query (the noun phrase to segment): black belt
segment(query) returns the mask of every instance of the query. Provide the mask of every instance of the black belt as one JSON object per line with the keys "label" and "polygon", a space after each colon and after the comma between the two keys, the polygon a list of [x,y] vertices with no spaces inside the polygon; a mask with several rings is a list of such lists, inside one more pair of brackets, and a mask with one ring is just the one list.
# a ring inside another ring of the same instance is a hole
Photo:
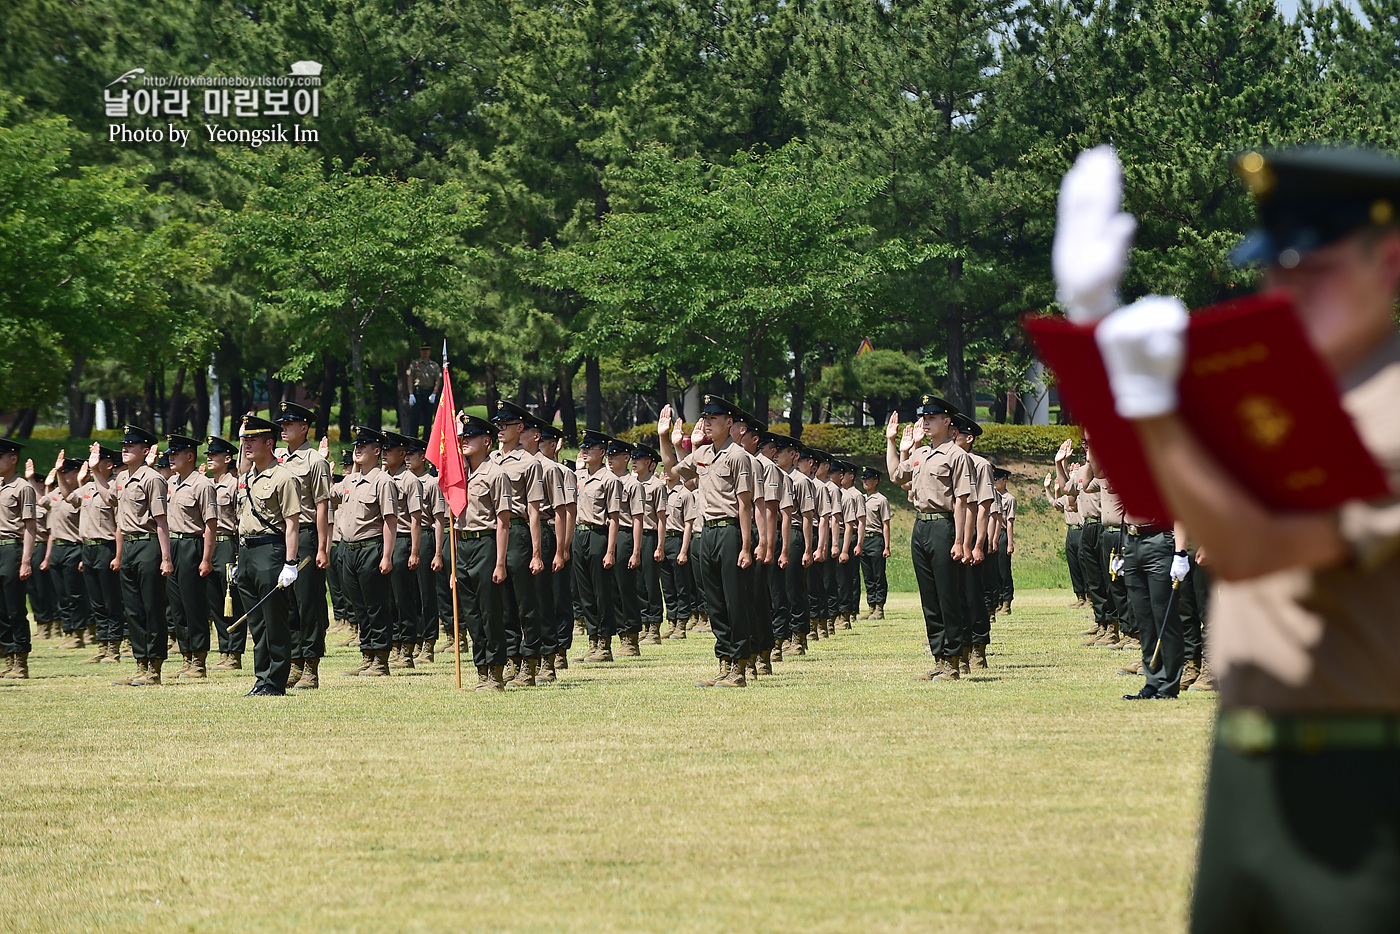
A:
{"label": "black belt", "polygon": [[356,541],[344,541],[341,543],[345,548],[352,549],[361,549],[375,544],[382,543],[382,536],[376,536]]}
{"label": "black belt", "polygon": [[85,538],[81,541],[83,545],[97,545],[110,544],[114,545],[114,539]]}
{"label": "black belt", "polygon": [[1130,524],[1125,527],[1128,534],[1134,536],[1144,536],[1173,531],[1169,527],[1161,525],[1149,524],[1134,525]]}
{"label": "black belt", "polygon": [[155,533],[123,533],[123,538],[125,542],[138,541],[142,541],[149,540],[155,537]]}
{"label": "black belt", "polygon": [[1297,716],[1275,716],[1256,709],[1233,709],[1221,711],[1217,736],[1219,742],[1237,752],[1248,754],[1280,752],[1313,753],[1331,750],[1400,750],[1400,716],[1352,714]]}
{"label": "black belt", "polygon": [[657,534],[657,530],[653,528],[647,529],[644,528],[642,533],[645,537],[647,535],[656,536]]}
{"label": "black belt", "polygon": [[280,543],[284,543],[284,537],[275,535],[262,535],[260,536],[244,536],[240,538],[240,547],[250,547]]}
{"label": "black belt", "polygon": [[177,540],[202,539],[203,537],[203,533],[193,533],[171,532],[170,537]]}
{"label": "black belt", "polygon": [[458,530],[458,536],[459,540],[475,540],[491,536],[495,534],[495,529],[488,529],[486,530],[472,531]]}
{"label": "black belt", "polygon": [[948,520],[953,519],[953,512],[936,511],[934,512],[919,512],[916,516],[916,521],[925,521]]}
{"label": "black belt", "polygon": [[740,520],[737,518],[726,518],[711,520],[705,520],[705,527],[722,527],[737,526]]}

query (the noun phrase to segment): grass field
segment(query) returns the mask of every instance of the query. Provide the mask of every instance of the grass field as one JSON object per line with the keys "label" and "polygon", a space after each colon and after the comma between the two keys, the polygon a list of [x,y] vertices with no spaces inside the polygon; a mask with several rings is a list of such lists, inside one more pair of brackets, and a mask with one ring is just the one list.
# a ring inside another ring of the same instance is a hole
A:
{"label": "grass field", "polygon": [[600,669],[576,666],[555,686],[485,696],[453,691],[450,662],[386,680],[341,679],[353,656],[343,648],[326,660],[322,691],[288,698],[243,699],[252,671],[217,673],[211,682],[144,689],[109,687],[110,670],[36,642],[32,681],[0,688],[8,731],[0,872],[4,931],[921,931],[1169,932],[1183,929],[1213,695],[1186,694],[1179,702],[1125,703],[1116,698],[1138,682],[1112,673],[1122,653],[1078,646],[1082,618],[1060,591],[1025,591],[995,629],[990,671],[956,685],[910,681],[926,664],[913,595],[896,595],[886,622],[861,623],[744,691],[700,690],[690,684],[712,668],[713,641],[705,635],[644,650],[645,656]]}

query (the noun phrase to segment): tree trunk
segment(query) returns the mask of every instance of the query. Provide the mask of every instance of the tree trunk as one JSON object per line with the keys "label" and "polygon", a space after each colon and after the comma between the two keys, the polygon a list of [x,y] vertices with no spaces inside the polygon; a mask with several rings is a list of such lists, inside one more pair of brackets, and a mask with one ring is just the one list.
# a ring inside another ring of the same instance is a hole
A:
{"label": "tree trunk", "polygon": [[[339,368],[336,361],[327,353],[323,353],[323,370],[319,393],[317,408],[317,426],[321,436],[328,436],[332,404],[334,400]],[[316,432],[312,432],[311,437],[316,437]]]}
{"label": "tree trunk", "polygon": [[352,439],[353,427],[356,422],[355,415],[357,409],[352,394],[352,381],[343,371],[340,375],[340,414],[339,418],[340,438],[342,443],[347,443]]}
{"label": "tree trunk", "polygon": [[602,409],[601,381],[600,368],[598,358],[590,356],[585,361],[586,394],[585,407],[585,422],[586,428],[597,431],[602,429],[603,414]]}
{"label": "tree trunk", "polygon": [[573,444],[577,434],[577,421],[573,389],[573,381],[577,365],[560,362],[558,366],[559,386],[558,406],[561,422],[561,428],[566,437],[566,443]]}
{"label": "tree trunk", "polygon": [[147,372],[144,387],[144,403],[143,410],[140,414],[139,425],[149,431],[155,431],[154,414],[157,410],[156,393],[156,376],[154,372]]}
{"label": "tree trunk", "polygon": [[804,348],[800,330],[794,326],[790,339],[790,349],[793,359],[792,363],[793,371],[790,413],[790,432],[792,437],[801,439],[803,424],[803,413],[806,402],[806,380],[803,365]]}
{"label": "tree trunk", "polygon": [[169,398],[164,421],[166,434],[184,434],[185,420],[185,411],[183,403],[183,392],[187,369],[186,364],[181,364],[178,368],[175,381]]}
{"label": "tree trunk", "polygon": [[193,437],[201,439],[207,435],[210,419],[210,398],[208,380],[208,370],[206,366],[197,366],[194,372],[194,412]]}
{"label": "tree trunk", "polygon": [[368,409],[366,391],[365,369],[363,355],[363,334],[352,334],[351,350],[353,381],[354,412],[359,424],[368,424]]}
{"label": "tree trunk", "polygon": [[752,413],[755,406],[755,375],[753,345],[751,341],[746,341],[742,355],[739,385],[739,406]]}
{"label": "tree trunk", "polygon": [[382,415],[383,407],[381,374],[377,368],[371,366],[367,372],[369,397],[366,401],[367,405],[363,424],[377,431],[382,430]]}
{"label": "tree trunk", "polygon": [[408,397],[412,388],[408,377],[409,362],[408,358],[401,358],[396,361],[395,400],[395,406],[397,422],[400,433],[407,433],[411,415]]}
{"label": "tree trunk", "polygon": [[487,363],[484,368],[484,378],[485,402],[488,418],[497,412],[500,403],[497,381],[498,370],[495,363]]}
{"label": "tree trunk", "polygon": [[659,410],[670,403],[669,392],[668,374],[665,366],[658,367],[658,377],[656,399],[659,415]]}
{"label": "tree trunk", "polygon": [[229,371],[223,382],[228,388],[229,430],[228,439],[237,437],[242,416],[246,413],[246,402],[244,394],[244,386],[241,369],[235,367]]}
{"label": "tree trunk", "polygon": [[80,383],[85,363],[85,356],[81,353],[75,352],[72,366],[69,373],[68,386],[69,428],[70,436],[76,438],[88,436],[82,431],[82,422],[87,407],[85,394],[80,387]]}
{"label": "tree trunk", "polygon": [[25,408],[18,410],[5,436],[21,440],[29,439],[37,419],[37,410],[33,408]]}
{"label": "tree trunk", "polygon": [[119,430],[123,429],[125,425],[133,421],[130,401],[128,397],[123,396],[116,399],[116,416],[112,423],[112,428]]}
{"label": "tree trunk", "polygon": [[269,370],[266,381],[268,401],[268,419],[273,418],[277,412],[280,404],[284,399],[284,395],[290,387],[286,386],[283,381],[274,376],[273,372]]}

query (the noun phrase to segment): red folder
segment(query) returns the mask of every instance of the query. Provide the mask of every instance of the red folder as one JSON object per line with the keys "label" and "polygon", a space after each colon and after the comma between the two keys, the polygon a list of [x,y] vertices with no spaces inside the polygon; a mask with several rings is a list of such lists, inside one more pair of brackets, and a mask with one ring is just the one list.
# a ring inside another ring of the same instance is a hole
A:
{"label": "red folder", "polygon": [[[1266,505],[1278,511],[1318,511],[1336,507],[1345,501],[1380,497],[1389,494],[1387,477],[1363,444],[1341,402],[1333,378],[1308,341],[1286,295],[1274,291],[1223,303],[1192,312],[1187,333],[1187,357],[1180,383],[1180,413],[1223,467]],[[1131,424],[1117,415],[1092,328],[1054,317],[1029,317],[1023,322],[1042,359],[1057,376],[1061,400],[1090,434],[1096,460],[1111,479],[1127,513],[1167,522],[1171,517]]]}

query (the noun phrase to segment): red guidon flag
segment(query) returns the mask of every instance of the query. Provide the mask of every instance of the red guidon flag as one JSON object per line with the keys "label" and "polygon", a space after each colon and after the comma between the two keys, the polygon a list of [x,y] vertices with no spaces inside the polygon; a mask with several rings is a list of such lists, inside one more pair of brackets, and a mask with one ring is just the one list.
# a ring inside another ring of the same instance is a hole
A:
{"label": "red guidon flag", "polygon": [[467,503],[467,487],[464,464],[458,440],[455,402],[450,381],[449,367],[443,365],[443,388],[428,445],[427,458],[437,467],[439,486],[454,517],[460,515]]}

